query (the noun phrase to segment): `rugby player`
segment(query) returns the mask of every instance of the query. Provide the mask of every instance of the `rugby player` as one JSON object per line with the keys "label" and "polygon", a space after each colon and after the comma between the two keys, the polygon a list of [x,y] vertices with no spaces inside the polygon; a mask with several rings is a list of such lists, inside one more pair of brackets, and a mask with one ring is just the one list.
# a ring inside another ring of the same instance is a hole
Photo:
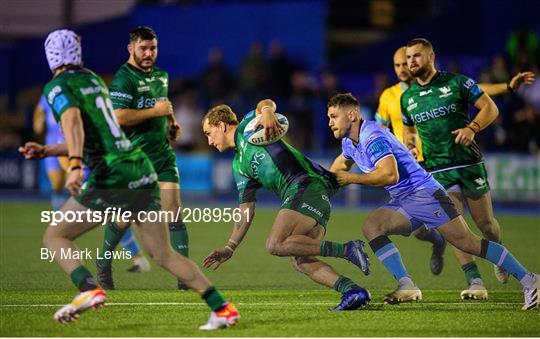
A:
{"label": "rugby player", "polygon": [[[127,48],[129,53],[129,60],[120,67],[113,78],[110,88],[110,92],[113,108],[117,119],[128,137],[135,146],[139,146],[149,157],[158,175],[163,211],[172,211],[175,216],[180,206],[180,193],[179,174],[174,151],[170,145],[179,136],[179,126],[174,118],[172,105],[168,99],[168,88],[169,80],[168,73],[154,65],[158,55],[158,42],[156,33],[150,27],[140,26],[131,31]],[[178,252],[187,257],[189,253],[187,228],[180,215],[180,220],[168,220],[171,246]],[[109,222],[105,230],[102,252],[114,250],[129,224],[120,224]],[[98,276],[101,285],[106,289],[115,289],[112,273],[112,259],[104,259],[97,260]],[[179,279],[178,288],[182,290],[188,288]]]}
{"label": "rugby player", "polygon": [[[397,140],[389,131],[374,121],[361,120],[359,104],[351,93],[335,95],[328,103],[329,125],[336,139],[342,139],[342,153],[336,158],[331,167],[340,185],[359,184],[386,188],[392,198],[390,202],[372,212],[364,223],[362,231],[374,253],[398,282],[398,288],[384,297],[383,301],[391,304],[423,299],[421,291],[413,282],[403,263],[399,252],[388,236],[393,234],[408,235],[419,227],[436,228],[450,244],[469,254],[481,257],[501,267],[517,279],[523,286],[525,300],[523,310],[537,308],[540,301],[540,277],[524,268],[506,248],[499,243],[477,237],[470,230],[464,219],[458,212],[442,185],[423,169],[404,145]],[[359,167],[361,174],[348,173],[354,163]]]}
{"label": "rugby player", "polygon": [[[66,187],[72,196],[60,210],[65,214],[69,212],[102,211],[111,206],[120,207],[134,212],[140,210],[157,211],[161,208],[157,175],[147,155],[131,143],[120,128],[113,113],[108,88],[100,77],[82,66],[82,57],[80,39],[74,32],[64,29],[51,32],[45,42],[45,50],[48,63],[54,78],[45,86],[44,93],[57,121],[61,124],[66,143],[46,146],[30,142],[18,149],[28,159],[41,158],[51,156],[69,156],[69,166]],[[193,262],[172,249],[168,241],[166,225],[139,220],[141,238],[146,250],[155,261],[200,294],[212,310],[208,323],[199,329],[216,329],[234,325],[240,316],[234,305],[225,301]],[[80,292],[71,302],[58,310],[53,318],[62,323],[74,321],[86,310],[104,305],[106,298],[104,291],[97,285],[89,271],[77,255],[60,255],[60,253],[76,253],[78,249],[73,240],[98,225],[94,221],[70,222],[65,220],[56,225],[48,225],[43,238],[43,243],[51,253],[57,253],[55,259],[69,276]],[[90,170],[90,175],[83,189],[82,184],[83,175],[82,162],[83,157]]]}
{"label": "rugby player", "polygon": [[331,266],[315,257],[326,256],[346,259],[360,268],[365,274],[369,274],[368,259],[363,250],[363,241],[353,240],[346,243],[340,243],[322,240],[324,236],[331,209],[330,198],[334,195],[338,188],[334,175],[310,160],[283,140],[264,146],[251,145],[244,138],[244,131],[247,124],[259,114],[263,114],[259,124],[265,127],[266,135],[272,135],[280,126],[275,116],[276,106],[272,100],[266,99],[259,102],[255,110],[250,111],[240,123],[230,107],[226,105],[219,105],[209,110],[202,120],[203,131],[207,138],[209,145],[221,152],[234,149],[235,155],[232,164],[232,171],[237,188],[242,219],[234,225],[231,235],[226,246],[213,250],[204,260],[203,266],[216,268],[232,257],[235,250],[243,240],[254,218],[256,201],[256,191],[263,187],[277,194],[282,199],[282,204],[268,236],[266,244],[267,251],[274,256],[290,256],[293,267],[317,283],[342,293],[342,300],[333,310],[350,310],[362,307],[370,301],[371,297],[368,291],[355,283],[350,279],[337,273]]}
{"label": "rugby player", "polygon": [[[466,203],[473,219],[485,238],[497,243],[501,243],[501,233],[499,223],[494,217],[487,174],[482,155],[474,139],[475,135],[494,121],[499,113],[497,107],[491,98],[471,79],[463,75],[437,71],[434,66],[435,56],[431,43],[425,39],[413,39],[407,44],[406,51],[408,68],[416,80],[401,97],[401,106],[404,128],[404,141],[411,152],[416,153],[418,149],[417,140],[419,136],[423,142],[422,146],[425,168],[449,193],[458,210],[462,215]],[[488,296],[473,256],[455,248],[455,254],[464,271],[469,284],[468,288],[460,293],[463,299],[486,299]],[[498,265],[494,265],[495,275],[500,282],[504,283],[508,282],[508,274]],[[471,122],[468,111],[468,104],[474,105],[479,111],[476,117]],[[520,80],[527,82],[531,80],[530,76]]]}
{"label": "rugby player", "polygon": [[[414,78],[407,67],[406,47],[401,47],[394,53],[393,60],[394,71],[400,82],[384,90],[380,97],[378,110],[375,115],[375,119],[383,126],[389,127],[398,140],[403,143],[403,121],[401,113],[401,109],[400,98],[404,91],[408,89]],[[444,240],[435,229],[429,230],[421,228],[413,234],[420,240],[428,241],[433,244],[433,249],[430,264],[431,272],[436,275],[440,274],[443,268],[443,256],[445,245]],[[486,94],[493,96],[516,91],[517,91],[522,84],[531,84],[534,80],[534,73],[530,72],[521,72],[516,75],[507,83],[490,84],[486,83],[479,84]],[[474,272],[475,278],[481,279],[480,274],[476,266],[468,261],[461,266],[464,271],[469,288],[461,292],[461,294],[476,299],[488,295],[483,286],[475,285],[470,286],[471,272]],[[422,164],[424,159],[422,149],[421,137],[418,139],[416,159]]]}

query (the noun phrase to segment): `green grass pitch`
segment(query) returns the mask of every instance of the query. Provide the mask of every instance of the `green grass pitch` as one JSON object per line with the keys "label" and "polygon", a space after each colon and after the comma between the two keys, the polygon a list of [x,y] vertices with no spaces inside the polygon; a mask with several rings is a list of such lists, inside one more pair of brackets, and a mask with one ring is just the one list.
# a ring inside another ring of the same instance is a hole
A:
{"label": "green grass pitch", "polygon": [[[332,312],[327,310],[339,302],[339,293],[328,289],[323,289],[292,269],[289,259],[274,257],[265,252],[265,240],[277,209],[259,208],[253,225],[234,257],[215,271],[203,270],[226,297],[238,305],[242,318],[236,327],[211,333],[198,331],[197,326],[206,322],[210,312],[196,293],[176,291],[176,279],[155,265],[149,273],[126,273],[131,260],[117,260],[114,265],[117,290],[108,293],[108,306],[98,311],[84,313],[78,322],[68,325],[55,324],[52,314],[76,294],[76,290],[57,265],[40,259],[41,238],[45,225],[40,223],[40,212],[48,207],[45,203],[0,202],[0,336],[150,336],[154,337],[203,336],[247,337],[274,336],[356,337],[443,336],[477,337],[540,336],[540,311],[524,312],[520,310],[523,299],[520,285],[514,280],[503,286],[494,277],[492,265],[479,259],[478,263],[490,295],[488,301],[461,301],[458,294],[465,286],[464,277],[449,248],[445,255],[445,268],[440,276],[434,277],[429,270],[430,245],[414,239],[397,236],[392,237],[399,249],[411,275],[423,292],[423,302],[396,306],[382,304],[382,296],[395,288],[395,282],[375,257],[371,254],[372,272],[367,278],[353,265],[338,259],[326,260],[342,273],[372,291],[373,302],[367,309],[348,312]],[[531,270],[540,272],[540,217],[497,215],[502,228],[504,244]],[[191,241],[191,256],[199,265],[212,248],[224,245],[229,236],[232,225],[223,223],[188,224]],[[359,211],[335,211],[330,221],[326,238],[330,240],[343,241],[361,237],[360,227],[367,214]],[[101,244],[102,229],[97,228],[76,241],[79,247],[94,250]],[[95,272],[94,262],[87,262],[87,266]]]}

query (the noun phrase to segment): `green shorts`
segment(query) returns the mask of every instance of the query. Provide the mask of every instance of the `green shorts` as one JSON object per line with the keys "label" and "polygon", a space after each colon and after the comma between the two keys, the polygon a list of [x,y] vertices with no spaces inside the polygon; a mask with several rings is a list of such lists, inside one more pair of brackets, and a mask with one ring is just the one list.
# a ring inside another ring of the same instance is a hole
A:
{"label": "green shorts", "polygon": [[170,150],[167,150],[162,152],[156,153],[148,154],[148,156],[153,165],[158,177],[158,182],[170,182],[179,183],[179,173],[176,161],[176,157],[174,151]]}
{"label": "green shorts", "polygon": [[327,224],[331,213],[331,204],[329,198],[335,194],[335,190],[329,189],[320,180],[313,180],[306,183],[301,182],[287,190],[284,200],[280,208],[283,209],[291,209],[311,218],[326,229]]}
{"label": "green shorts", "polygon": [[485,194],[490,190],[487,173],[484,163],[481,163],[460,168],[438,171],[432,174],[435,179],[449,192],[455,192],[460,190],[463,195],[472,198],[477,198]]}
{"label": "green shorts", "polygon": [[161,207],[159,187],[157,182],[158,178],[150,161],[144,152],[137,148],[133,152],[107,154],[103,159],[91,172],[86,182],[83,187],[82,193],[74,198],[83,205],[94,210],[104,210],[108,207],[120,207],[126,210],[137,211],[144,210],[148,211],[152,210],[159,211]]}

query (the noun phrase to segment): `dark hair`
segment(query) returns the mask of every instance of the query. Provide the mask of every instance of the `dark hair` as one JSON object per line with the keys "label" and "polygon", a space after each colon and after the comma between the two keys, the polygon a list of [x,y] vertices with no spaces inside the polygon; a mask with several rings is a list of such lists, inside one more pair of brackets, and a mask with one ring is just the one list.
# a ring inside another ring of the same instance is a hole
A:
{"label": "dark hair", "polygon": [[130,32],[130,43],[133,43],[138,41],[139,40],[151,40],[156,39],[157,41],[157,35],[153,29],[147,26],[138,26]]}
{"label": "dark hair", "polygon": [[340,93],[333,96],[329,101],[327,105],[327,108],[334,107],[341,107],[354,106],[355,108],[359,108],[360,106],[359,102],[350,92],[348,93]]}
{"label": "dark hair", "polygon": [[415,45],[420,44],[425,47],[426,47],[431,50],[433,50],[433,47],[430,41],[424,38],[414,38],[407,43],[406,47],[411,47]]}

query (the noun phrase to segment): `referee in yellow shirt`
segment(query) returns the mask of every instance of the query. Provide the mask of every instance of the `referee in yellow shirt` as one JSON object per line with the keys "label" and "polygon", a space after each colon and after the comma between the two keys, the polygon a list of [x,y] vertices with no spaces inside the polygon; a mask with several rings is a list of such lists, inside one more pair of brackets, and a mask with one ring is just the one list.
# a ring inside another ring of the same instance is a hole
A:
{"label": "referee in yellow shirt", "polygon": [[[393,59],[394,70],[399,81],[398,83],[384,90],[380,97],[378,110],[375,115],[375,119],[382,125],[390,128],[398,140],[403,143],[403,125],[401,113],[400,100],[401,95],[409,86],[413,78],[408,69],[405,51],[405,47],[400,47],[395,53]],[[421,228],[414,234],[417,239],[429,242],[433,244],[430,266],[431,272],[435,275],[439,275],[444,267],[443,256],[446,245],[446,241],[436,229],[429,230],[425,228]],[[418,139],[418,149],[417,159],[421,164],[423,161],[421,141]]]}

